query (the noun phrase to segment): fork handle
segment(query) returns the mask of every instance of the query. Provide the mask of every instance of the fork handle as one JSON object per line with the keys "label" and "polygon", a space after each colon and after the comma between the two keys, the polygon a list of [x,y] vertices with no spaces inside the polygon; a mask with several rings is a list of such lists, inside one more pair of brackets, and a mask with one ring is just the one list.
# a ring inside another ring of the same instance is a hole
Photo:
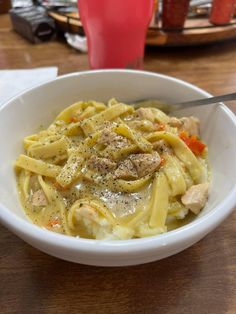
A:
{"label": "fork handle", "polygon": [[217,96],[206,98],[194,101],[190,101],[178,103],[175,104],[178,108],[182,108],[186,106],[190,106],[193,107],[195,106],[206,105],[221,102],[225,101],[229,101],[236,100],[236,93],[233,93],[229,94]]}

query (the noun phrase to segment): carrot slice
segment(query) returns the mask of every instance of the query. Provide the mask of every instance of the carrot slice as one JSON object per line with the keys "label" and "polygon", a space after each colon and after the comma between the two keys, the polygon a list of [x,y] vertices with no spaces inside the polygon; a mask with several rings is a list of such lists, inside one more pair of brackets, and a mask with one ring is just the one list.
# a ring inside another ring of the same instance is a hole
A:
{"label": "carrot slice", "polygon": [[57,225],[60,225],[61,223],[60,219],[58,218],[52,218],[54,219],[50,219],[47,225],[47,227],[53,228],[54,227]]}
{"label": "carrot slice", "polygon": [[183,131],[179,134],[179,136],[185,143],[189,148],[195,155],[201,155],[203,152],[206,146],[205,144],[200,141],[195,135],[189,136],[187,132]]}

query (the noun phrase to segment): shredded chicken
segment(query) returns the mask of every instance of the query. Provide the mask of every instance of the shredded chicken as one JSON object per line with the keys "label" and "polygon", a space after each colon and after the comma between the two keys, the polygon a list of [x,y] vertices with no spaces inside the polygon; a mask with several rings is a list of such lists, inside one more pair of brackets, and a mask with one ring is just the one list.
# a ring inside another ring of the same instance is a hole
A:
{"label": "shredded chicken", "polygon": [[116,178],[118,178],[128,180],[137,179],[138,177],[137,169],[136,168],[130,159],[125,159],[127,160],[122,161],[119,166],[116,170],[114,174]]}
{"label": "shredded chicken", "polygon": [[132,128],[133,128],[138,131],[149,132],[153,131],[155,130],[155,126],[154,125],[151,121],[147,120],[141,120],[143,121],[137,120],[133,120],[135,121],[131,121],[127,124]]}
{"label": "shredded chicken", "polygon": [[33,206],[37,206],[42,207],[40,206],[45,206],[49,203],[48,202],[46,198],[46,196],[43,190],[41,189],[37,190],[37,191],[33,193],[32,198],[32,204]]}
{"label": "shredded chicken", "polygon": [[175,117],[170,117],[168,124],[172,127],[174,127],[181,128],[183,124],[180,119],[179,119]]}
{"label": "shredded chicken", "polygon": [[109,145],[114,141],[117,139],[117,134],[110,129],[108,128],[106,128],[102,130],[100,138],[98,139],[98,143],[100,144]]}
{"label": "shredded chicken", "polygon": [[169,153],[169,154],[173,153],[173,151],[170,145],[164,140],[162,139],[152,143],[153,147],[153,149],[159,151],[157,152],[161,154],[164,153]]}
{"label": "shredded chicken", "polygon": [[136,110],[136,113],[140,119],[144,120],[148,120],[152,122],[156,121],[155,120],[154,114],[153,113],[151,109],[152,108],[140,108]]}
{"label": "shredded chicken", "polygon": [[199,119],[191,116],[192,117],[184,117],[180,119],[179,119],[175,117],[171,117],[168,123],[171,127],[176,127],[180,130],[178,131],[187,131],[190,136],[193,135],[199,136]]}
{"label": "shredded chicken", "polygon": [[101,144],[108,146],[110,145],[115,147],[117,148],[115,149],[120,148],[127,146],[129,143],[128,139],[116,133],[109,128],[105,128],[102,132],[100,138],[98,139],[98,143]]}
{"label": "shredded chicken", "polygon": [[160,165],[161,159],[158,153],[156,152],[157,153],[149,154],[136,154],[130,155],[130,159],[136,168],[139,177],[142,177],[149,174],[155,172],[159,165]]}
{"label": "shredded chicken", "polygon": [[182,121],[182,127],[180,128],[188,132],[189,135],[194,135],[199,136],[199,119],[198,119],[195,117],[185,117],[180,119],[181,123]]}
{"label": "shredded chicken", "polygon": [[89,159],[88,164],[89,167],[98,171],[103,174],[107,173],[114,170],[116,167],[116,163],[107,158],[102,158],[94,155]]}
{"label": "shredded chicken", "polygon": [[161,160],[160,156],[156,151],[155,153],[149,154],[133,154],[131,155],[126,159],[121,162],[120,163],[118,167],[114,173],[114,177],[129,180],[136,179],[147,175],[152,173],[157,170],[160,164]]}
{"label": "shredded chicken", "polygon": [[204,207],[207,200],[208,195],[209,183],[201,183],[203,184],[194,185],[190,187],[182,197],[181,200],[184,205],[194,213],[197,215],[203,207]]}

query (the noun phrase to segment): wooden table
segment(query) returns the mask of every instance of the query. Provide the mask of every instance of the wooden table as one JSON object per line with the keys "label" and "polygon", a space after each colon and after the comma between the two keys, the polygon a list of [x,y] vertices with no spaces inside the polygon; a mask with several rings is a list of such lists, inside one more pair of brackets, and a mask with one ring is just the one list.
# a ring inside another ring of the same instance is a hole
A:
{"label": "wooden table", "polygon": [[[3,227],[0,227],[0,313],[18,314],[37,313],[54,314],[67,313],[147,313],[176,314],[180,313],[189,314],[216,314],[236,314],[236,213],[235,211],[222,225],[198,243],[181,253],[160,261],[140,266],[119,268],[106,268],[92,267],[75,264],[56,259],[41,252],[28,245]],[[197,85],[211,93],[218,94],[235,91],[236,81],[236,40],[220,44],[199,47],[167,49],[148,48],[145,57],[145,69],[151,71],[172,75]],[[87,55],[79,53],[70,48],[62,41],[58,41],[37,45],[30,44],[12,31],[8,16],[0,16],[0,69],[28,68],[54,65],[59,68],[59,74],[88,69]],[[236,104],[230,106],[236,113]]]}

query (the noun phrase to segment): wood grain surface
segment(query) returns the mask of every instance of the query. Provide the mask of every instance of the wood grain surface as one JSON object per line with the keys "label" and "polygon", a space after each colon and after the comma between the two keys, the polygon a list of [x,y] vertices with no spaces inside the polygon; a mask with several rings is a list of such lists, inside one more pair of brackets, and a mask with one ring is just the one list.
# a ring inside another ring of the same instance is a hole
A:
{"label": "wood grain surface", "polygon": [[[183,252],[164,260],[140,266],[119,268],[105,268],[84,266],[63,261],[49,256],[33,248],[18,238],[4,227],[0,227],[0,314],[26,314],[99,313],[121,313],[202,314],[236,314],[236,210],[232,215],[219,227],[198,243]],[[146,48],[145,69],[174,76],[195,84],[213,94],[232,92],[236,91],[236,40],[216,45],[176,49]],[[28,68],[46,66],[58,66],[59,74],[88,69],[87,55],[79,53],[68,47],[63,40],[36,45],[30,44],[13,32],[7,15],[0,15],[0,69]],[[229,105],[236,114],[236,103]]]}

